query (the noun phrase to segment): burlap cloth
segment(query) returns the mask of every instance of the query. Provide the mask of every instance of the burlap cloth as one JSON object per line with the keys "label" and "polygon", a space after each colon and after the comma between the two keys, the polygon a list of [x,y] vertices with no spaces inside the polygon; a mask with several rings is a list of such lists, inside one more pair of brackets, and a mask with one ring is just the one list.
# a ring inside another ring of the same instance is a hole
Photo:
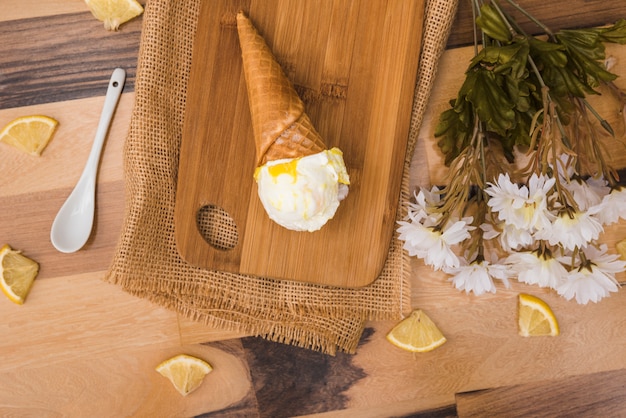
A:
{"label": "burlap cloth", "polygon": [[[289,281],[239,275],[196,268],[183,261],[177,252],[174,234],[174,212],[179,153],[188,79],[200,0],[151,0],[146,3],[135,87],[135,103],[124,151],[126,207],[122,231],[110,268],[105,276],[105,280],[119,285],[128,292],[178,312],[182,315],[220,329],[236,331],[331,354],[339,350],[351,353],[355,351],[366,321],[398,319],[410,309],[410,264],[398,238],[394,236],[383,272],[380,277],[367,287],[355,289],[336,288]],[[398,219],[406,215],[405,203],[409,198],[408,182],[410,163],[422,118],[434,78],[439,57],[444,48],[456,10],[457,0],[429,0],[426,7],[423,43],[420,60],[408,149],[404,165],[404,172]]]}

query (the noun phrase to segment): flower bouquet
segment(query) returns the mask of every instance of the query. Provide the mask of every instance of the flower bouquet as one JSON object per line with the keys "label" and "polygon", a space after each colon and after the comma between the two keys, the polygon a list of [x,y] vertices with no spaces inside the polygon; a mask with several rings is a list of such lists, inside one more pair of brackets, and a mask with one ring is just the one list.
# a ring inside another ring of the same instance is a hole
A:
{"label": "flower bouquet", "polygon": [[615,274],[626,270],[626,263],[598,241],[605,226],[626,218],[626,190],[620,186],[618,172],[610,163],[605,141],[616,140],[613,129],[586,100],[589,95],[597,95],[599,87],[604,86],[615,95],[622,111],[626,102],[626,94],[613,83],[616,77],[605,64],[605,42],[626,44],[626,19],[604,28],[552,31],[511,0],[506,1],[509,7],[525,15],[546,33],[541,37],[528,35],[498,2],[473,0],[476,29],[475,52],[457,96],[440,116],[435,135],[450,172],[445,186],[419,190],[408,204],[408,218],[399,223],[399,235],[409,255],[418,257],[435,270],[443,270],[457,289],[475,293],[495,292],[497,281],[508,287],[510,279],[553,289],[568,300],[574,299],[581,304],[598,301],[620,288]]}

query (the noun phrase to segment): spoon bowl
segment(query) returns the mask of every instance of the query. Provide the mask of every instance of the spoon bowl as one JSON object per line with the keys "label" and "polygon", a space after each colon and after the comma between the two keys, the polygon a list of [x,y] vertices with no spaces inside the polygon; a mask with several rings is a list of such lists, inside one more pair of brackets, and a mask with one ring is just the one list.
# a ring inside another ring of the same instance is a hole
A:
{"label": "spoon bowl", "polygon": [[104,104],[94,141],[88,159],[81,175],[75,187],[58,212],[52,225],[50,236],[53,246],[59,251],[65,253],[74,253],[84,246],[91,234],[94,219],[96,182],[97,174],[101,152],[115,109],[120,98],[126,75],[124,69],[118,68],[113,71],[108,87]]}

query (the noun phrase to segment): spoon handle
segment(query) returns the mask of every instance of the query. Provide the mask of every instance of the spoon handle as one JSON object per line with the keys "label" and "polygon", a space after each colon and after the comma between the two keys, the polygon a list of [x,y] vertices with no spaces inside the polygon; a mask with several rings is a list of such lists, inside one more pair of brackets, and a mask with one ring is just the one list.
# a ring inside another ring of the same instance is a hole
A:
{"label": "spoon handle", "polygon": [[117,67],[113,72],[109,82],[102,111],[100,119],[92,147],[85,167],[91,167],[93,172],[97,168],[103,146],[113,115],[122,92],[126,76],[125,70]]}

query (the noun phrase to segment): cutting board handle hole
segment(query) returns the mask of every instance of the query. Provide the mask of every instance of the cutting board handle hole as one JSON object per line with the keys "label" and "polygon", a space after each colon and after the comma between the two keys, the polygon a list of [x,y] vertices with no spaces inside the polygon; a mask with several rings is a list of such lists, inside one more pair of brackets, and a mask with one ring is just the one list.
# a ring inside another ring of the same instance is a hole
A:
{"label": "cutting board handle hole", "polygon": [[237,246],[239,239],[237,226],[233,219],[226,210],[221,207],[212,204],[208,204],[201,207],[196,214],[196,223],[200,234],[207,243],[218,250],[232,250]]}

